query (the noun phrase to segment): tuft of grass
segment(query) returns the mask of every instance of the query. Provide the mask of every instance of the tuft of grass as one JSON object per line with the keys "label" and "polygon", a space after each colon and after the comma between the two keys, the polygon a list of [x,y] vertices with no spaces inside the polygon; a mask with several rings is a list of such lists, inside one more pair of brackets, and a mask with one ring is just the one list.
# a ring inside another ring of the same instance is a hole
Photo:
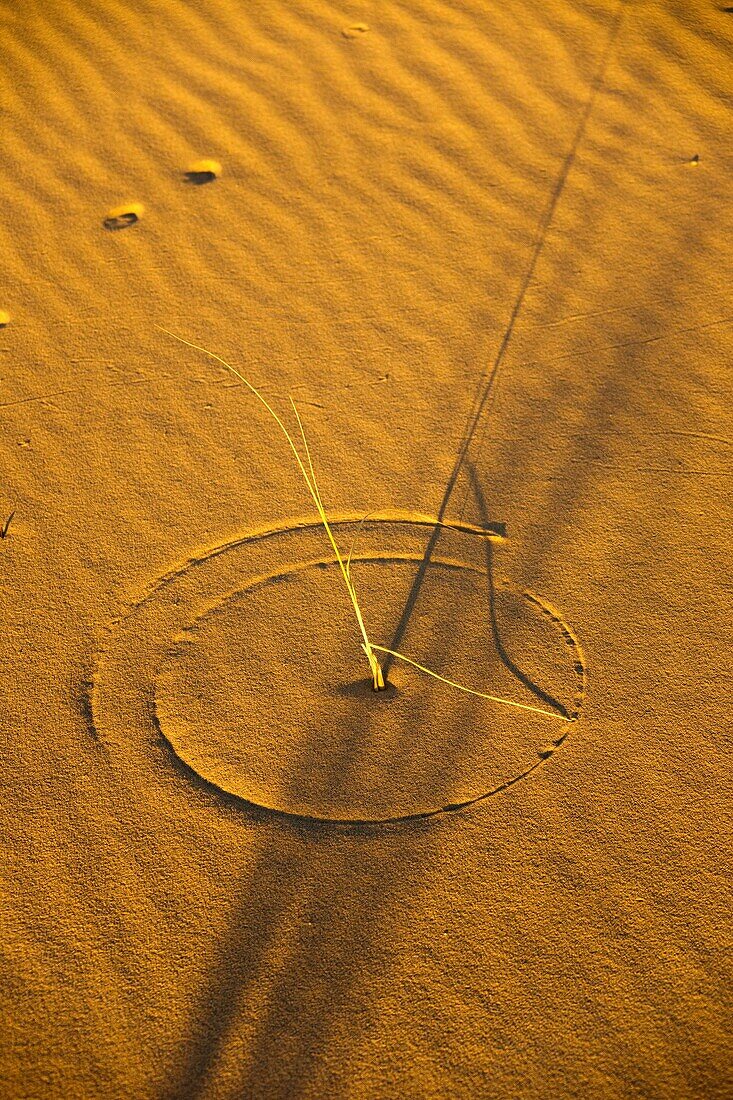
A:
{"label": "tuft of grass", "polygon": [[234,367],[219,356],[209,350],[191,342],[166,329],[160,329],[182,343],[206,354],[218,362],[240,380],[260,402],[277,424],[285,438],[296,460],[299,469],[308,489],[337,560],[357,621],[362,640],[361,647],[368,661],[374,690],[379,691],[386,688],[381,667],[367,633],[355,588],[351,579],[350,570],[345,563],[330,526],[321,497],[303,424],[294,399],[290,395],[289,400],[296,419],[304,450],[304,458],[300,453],[294,439],[281,418],[258,389]]}
{"label": "tuft of grass", "polygon": [[[356,541],[364,523],[373,513],[368,513],[362,518],[345,561],[336,541],[323,504],[304,427],[293,397],[289,397],[303,449],[302,455],[293,436],[279,415],[262,394],[241,372],[217,354],[202,346],[194,343],[161,326],[155,327],[181,343],[210,357],[241,381],[258,400],[278,426],[295,458],[300,473],[307,487],[336,558],[357,622],[361,637],[361,648],[368,662],[374,691],[384,690],[386,686],[377,653],[387,654],[408,664],[425,674],[456,689],[483,699],[566,722],[573,721],[568,715],[478,691],[444,677],[402,654],[372,642],[368,635],[354,584],[351,578],[351,562]],[[436,520],[440,526],[452,526]]]}

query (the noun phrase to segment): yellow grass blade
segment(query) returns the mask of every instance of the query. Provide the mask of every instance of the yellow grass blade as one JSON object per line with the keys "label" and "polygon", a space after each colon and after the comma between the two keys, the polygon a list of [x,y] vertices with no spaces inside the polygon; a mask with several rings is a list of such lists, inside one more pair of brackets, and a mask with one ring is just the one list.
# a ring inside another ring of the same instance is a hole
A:
{"label": "yellow grass blade", "polygon": [[310,471],[311,479],[309,485],[322,522],[334,551],[351,600],[363,639],[362,648],[369,662],[375,690],[380,690],[385,687],[380,666],[372,651],[372,647],[367,634],[355,589],[332,532],[322,502],[307,440],[301,418],[294,400],[291,395],[289,399],[298,423]]}
{"label": "yellow grass blade", "polygon": [[345,582],[363,640],[362,648],[368,660],[375,690],[380,690],[385,687],[382,672],[368,637],[356,594],[328,521],[320,495],[308,445],[301,419],[292,396],[290,399],[299,427],[304,446],[309,469],[307,470],[293,438],[279,415],[255,386],[233,366],[217,354],[202,346],[194,343],[161,326],[156,326],[162,331],[183,344],[203,353],[216,361],[240,380],[261,403],[278,425],[294,455],[303,478],[307,486],[336,557]]}
{"label": "yellow grass blade", "polygon": [[444,677],[400,653],[379,645],[372,643],[372,648],[379,651],[390,655],[409,664],[424,673],[454,688],[490,701],[531,712],[566,722],[575,720],[558,713],[478,691],[467,687]]}
{"label": "yellow grass blade", "polygon": [[314,500],[316,496],[312,487],[306,470],[299,453],[291,436],[280,417],[256,387],[251,383],[234,367],[215,353],[180,336],[161,326],[156,326],[160,330],[183,344],[201,352],[218,362],[246,385],[249,390],[262,404],[281,429],[297,461],[299,467]]}
{"label": "yellow grass blade", "polygon": [[302,421],[294,399],[292,395],[288,395],[290,403],[297,421],[306,456],[310,474],[310,482],[309,486],[319,507],[319,515],[323,510],[322,500],[315,473],[310,450]]}
{"label": "yellow grass blade", "polygon": [[358,539],[364,523],[367,519],[376,514],[376,509],[363,516],[358,525],[357,530],[351,543],[347,558],[346,567],[347,572],[350,577],[350,570],[353,553],[355,549],[357,540]]}

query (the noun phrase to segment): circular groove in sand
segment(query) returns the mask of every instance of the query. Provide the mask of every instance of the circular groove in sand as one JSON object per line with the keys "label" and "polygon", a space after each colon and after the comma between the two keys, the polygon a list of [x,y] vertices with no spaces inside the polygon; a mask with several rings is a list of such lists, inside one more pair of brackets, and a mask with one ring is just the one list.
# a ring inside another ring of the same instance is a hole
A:
{"label": "circular groove in sand", "polygon": [[[446,791],[442,768],[437,768],[434,800],[418,759],[413,793],[401,789],[391,804],[389,790],[359,788],[359,776],[352,777],[353,807],[348,789],[334,799],[315,783],[283,783],[288,757],[269,761],[280,742],[271,721],[280,721],[269,684],[244,699],[249,674],[244,657],[240,677],[238,644],[250,649],[276,608],[288,607],[277,594],[287,585],[302,605],[315,598],[328,600],[324,622],[341,615],[350,628],[342,591],[329,575],[334,560],[301,552],[322,549],[322,530],[316,521],[257,532],[209,550],[161,577],[114,625],[99,656],[92,687],[92,712],[100,738],[127,758],[127,767],[150,766],[150,749],[161,759],[161,740],[169,747],[168,761],[179,759],[210,788],[274,815],[333,824],[375,824],[411,821],[457,810],[487,799],[533,773],[564,743],[573,724],[547,721],[543,731],[527,731],[525,716],[491,710],[490,719],[505,731],[498,747],[522,734],[527,748],[521,764],[508,757],[505,770],[479,788],[481,746],[457,769],[457,797]],[[290,738],[305,726],[305,755],[311,780],[324,754],[333,753],[340,733],[325,739],[323,718],[333,711],[337,728],[353,709],[377,706],[398,716],[383,735],[408,747],[419,737],[426,762],[433,740],[437,760],[455,735],[450,725],[477,724],[477,716],[486,721],[486,709],[466,707],[467,697],[433,681],[395,669],[393,679],[400,682],[396,698],[386,704],[371,692],[360,694],[361,663],[355,669],[346,696],[328,696],[330,671],[325,674],[316,651],[318,673],[303,696],[304,667],[280,645],[274,666],[269,652],[265,670],[284,698],[288,691],[312,722],[291,721]],[[382,520],[370,531],[386,549],[360,553],[358,568],[361,585],[401,587],[397,607],[423,555],[415,540],[425,536],[426,518],[401,515]],[[565,668],[563,703],[568,714],[579,718],[585,691],[585,665],[578,641],[562,618],[540,597],[503,586],[501,591],[540,625],[547,624]],[[477,585],[482,580],[480,561],[433,558],[435,614],[444,615],[443,598],[454,608],[469,575]],[[236,699],[248,749],[240,758],[226,719],[232,701]],[[434,723],[410,721],[411,701],[426,704]],[[345,544],[361,516],[335,519]],[[373,777],[384,754],[377,738],[367,773]],[[482,687],[468,661],[457,674],[474,687]],[[225,616],[223,637],[206,636]],[[456,590],[448,593],[452,579],[463,577]],[[217,759],[219,735],[225,767]],[[383,774],[391,778],[390,759],[386,759]],[[294,757],[303,764],[303,741]],[[569,658],[573,691],[567,691]],[[200,673],[213,659],[213,673]],[[218,666],[227,653],[225,676]],[[481,540],[458,538],[474,547]],[[248,782],[247,766],[258,778]],[[273,561],[291,562],[273,570]],[[253,718],[253,699],[261,717]],[[339,688],[338,672],[330,685]],[[357,739],[360,754],[365,742]]]}

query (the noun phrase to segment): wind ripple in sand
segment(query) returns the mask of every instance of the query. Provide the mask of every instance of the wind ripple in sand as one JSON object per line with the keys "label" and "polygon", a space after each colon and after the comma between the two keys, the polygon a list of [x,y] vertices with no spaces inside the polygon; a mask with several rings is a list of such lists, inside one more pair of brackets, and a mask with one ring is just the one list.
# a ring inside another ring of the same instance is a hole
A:
{"label": "wind ripple in sand", "polygon": [[[152,301],[161,316],[177,314],[194,270],[200,299],[226,303],[234,296],[247,298],[250,315],[285,300],[329,333],[336,318],[353,316],[355,287],[363,317],[381,316],[388,338],[423,343],[439,326],[450,341],[462,324],[442,303],[464,300],[467,285],[473,288],[460,314],[486,310],[486,280],[496,281],[497,257],[503,281],[514,278],[584,94],[583,76],[561,66],[561,53],[579,44],[577,19],[569,16],[552,36],[533,23],[520,28],[512,13],[470,5],[461,13],[438,4],[419,14],[397,8],[386,9],[366,53],[344,48],[333,11],[327,3],[278,5],[235,13],[226,5],[168,5],[132,18],[125,6],[94,1],[81,5],[50,3],[7,43],[6,66],[10,89],[6,124],[13,139],[2,171],[19,186],[10,187],[10,216],[25,224],[24,254],[44,254],[44,269],[65,274],[44,289],[62,313],[70,300],[102,310],[124,284],[133,291],[131,322],[148,314]],[[163,213],[98,280],[99,243],[78,229],[91,209],[129,187]],[[212,147],[212,134],[231,165],[228,193],[215,208],[195,211],[201,232],[190,234],[190,218],[169,167],[189,161],[192,149]],[[550,95],[540,74],[547,68],[563,75],[563,86]],[[426,300],[409,292],[415,277],[433,287]],[[304,296],[300,274],[304,267],[314,293]],[[391,287],[392,309],[384,311],[384,286]],[[604,29],[589,16],[582,33]],[[487,35],[495,47],[490,63],[483,46]],[[520,32],[525,50],[515,49]]]}

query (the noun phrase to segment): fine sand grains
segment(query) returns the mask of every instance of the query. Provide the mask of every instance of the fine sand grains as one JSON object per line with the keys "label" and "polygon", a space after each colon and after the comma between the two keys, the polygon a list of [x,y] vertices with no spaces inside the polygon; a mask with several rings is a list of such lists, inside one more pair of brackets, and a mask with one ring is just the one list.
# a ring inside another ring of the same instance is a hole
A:
{"label": "fine sand grains", "polygon": [[[32,0],[0,6],[3,120],[0,323],[0,543],[3,902],[0,1094],[10,1097],[261,1098],[722,1098],[732,1094],[730,927],[731,502],[730,80],[733,16],[712,2],[417,0],[413,2]],[[358,645],[337,675],[328,655],[354,644],[351,610],[315,506],[243,381],[160,333],[161,326],[222,355],[274,406],[300,409],[330,524],[346,548],[369,638],[452,681],[578,717],[570,726],[493,705],[394,661],[388,691],[372,693]]]}

